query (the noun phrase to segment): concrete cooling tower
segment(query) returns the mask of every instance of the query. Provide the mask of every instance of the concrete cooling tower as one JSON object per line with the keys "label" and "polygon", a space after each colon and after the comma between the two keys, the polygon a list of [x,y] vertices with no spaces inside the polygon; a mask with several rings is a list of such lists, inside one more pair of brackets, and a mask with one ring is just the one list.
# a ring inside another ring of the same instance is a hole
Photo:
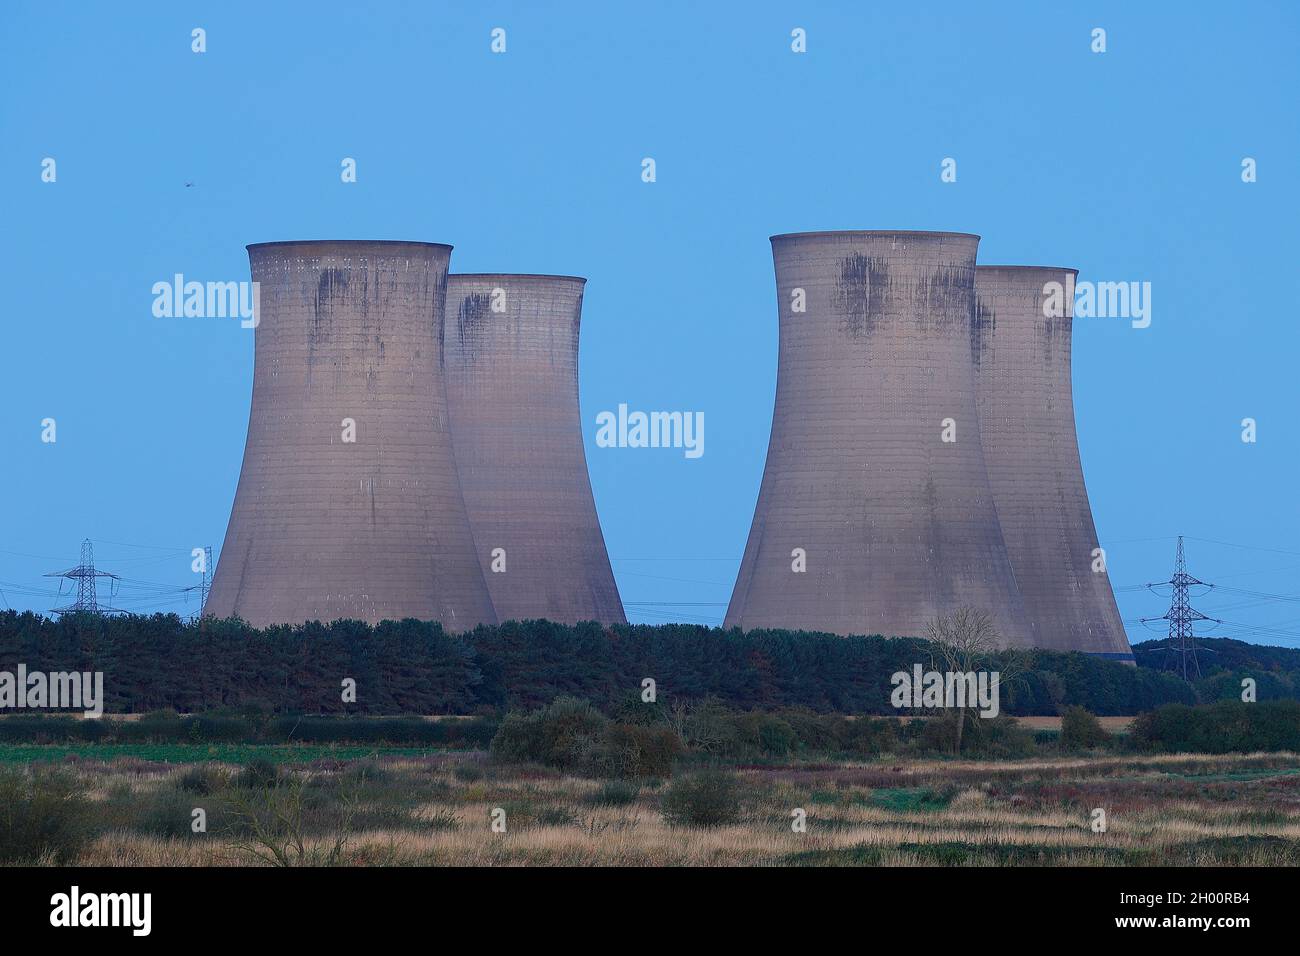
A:
{"label": "concrete cooling tower", "polygon": [[453,455],[441,361],[441,332],[450,246],[410,242],[327,241],[266,243],[248,246],[253,280],[261,285],[252,402],[245,456],[227,533],[205,612],[216,617],[238,616],[255,625],[352,618],[372,622],[410,617],[439,622],[457,632],[496,620],[475,551]]}
{"label": "concrete cooling tower", "polygon": [[451,275],[448,281],[445,327],[445,371],[456,458],[482,570],[500,621],[545,618],[565,624],[589,619],[605,623],[626,622],[607,554],[589,482],[580,423],[577,370],[580,316],[585,280],[571,277],[519,275]]}
{"label": "concrete cooling tower", "polygon": [[725,623],[729,627],[821,630],[841,634],[923,635],[926,621],[963,605],[983,609],[991,614],[1003,646],[1027,646],[1031,637],[995,510],[981,446],[972,352],[976,236],[950,233],[874,231],[805,233],[772,237],[779,319],[778,377],[771,438],[754,519]]}
{"label": "concrete cooling tower", "polygon": [[1083,477],[1076,436],[1071,381],[1072,293],[1075,269],[989,266],[976,269],[977,317],[977,371],[982,439],[987,467],[1003,533],[1026,608],[1035,646],[1058,650],[1079,650],[1118,660],[1134,660],[1105,571],[1093,571],[1098,542]]}

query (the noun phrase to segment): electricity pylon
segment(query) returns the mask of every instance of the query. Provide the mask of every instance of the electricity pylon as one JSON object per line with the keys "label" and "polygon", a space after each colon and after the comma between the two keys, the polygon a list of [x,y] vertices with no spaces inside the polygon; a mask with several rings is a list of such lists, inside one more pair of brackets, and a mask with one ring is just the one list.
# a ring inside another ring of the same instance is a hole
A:
{"label": "electricity pylon", "polygon": [[82,613],[101,614],[119,611],[115,608],[99,605],[96,584],[97,578],[103,577],[113,580],[119,580],[119,576],[108,572],[95,570],[92,544],[88,538],[82,542],[80,564],[76,567],[63,571],[49,572],[43,576],[66,578],[76,580],[78,587],[78,594],[74,603],[62,607],[51,609],[51,613]]}
{"label": "electricity pylon", "polygon": [[1173,577],[1168,581],[1147,586],[1151,588],[1167,584],[1173,587],[1171,605],[1166,614],[1155,618],[1143,618],[1142,621],[1167,620],[1169,625],[1168,653],[1174,670],[1180,671],[1184,680],[1191,680],[1192,671],[1197,679],[1201,678],[1193,625],[1198,621],[1209,621],[1222,622],[1205,615],[1190,606],[1189,587],[1199,585],[1213,587],[1187,573],[1182,535],[1177,540],[1176,562]]}

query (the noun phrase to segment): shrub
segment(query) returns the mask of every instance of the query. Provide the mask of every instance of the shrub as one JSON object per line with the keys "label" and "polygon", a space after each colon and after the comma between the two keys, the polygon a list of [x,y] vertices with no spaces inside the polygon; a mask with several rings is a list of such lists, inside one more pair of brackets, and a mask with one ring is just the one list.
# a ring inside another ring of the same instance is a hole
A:
{"label": "shrub", "polygon": [[741,781],[735,774],[718,770],[704,770],[678,777],[669,784],[661,799],[661,812],[665,821],[674,826],[710,827],[736,822],[741,816]]}
{"label": "shrub", "polygon": [[627,778],[664,777],[671,775],[673,763],[684,749],[675,731],[665,726],[610,724],[593,749],[589,769],[607,776]]}
{"label": "shrub", "polygon": [[177,790],[201,796],[211,795],[225,788],[229,782],[229,776],[222,768],[213,765],[203,764],[194,767],[182,773],[175,779],[174,784]]}
{"label": "shrub", "polygon": [[196,806],[195,793],[171,789],[163,789],[156,794],[139,818],[136,827],[142,833],[167,839],[184,839],[192,834],[192,813]]}
{"label": "shrub", "polygon": [[1292,700],[1275,700],[1250,703],[1238,701],[1221,701],[1205,706],[1169,704],[1141,714],[1132,722],[1131,737],[1142,749],[1160,752],[1193,752],[1216,753],[1293,750],[1300,750],[1300,702]]}
{"label": "shrub", "polygon": [[563,806],[548,806],[539,810],[534,818],[536,823],[543,826],[567,826],[575,824],[577,820],[576,814],[571,808]]}
{"label": "shrub", "polygon": [[499,759],[516,762],[538,762],[563,769],[580,768],[588,764],[598,740],[609,721],[587,703],[573,698],[561,697],[544,709],[528,714],[511,714],[503,720],[491,744],[492,754]]}
{"label": "shrub", "polygon": [[786,710],[778,715],[792,730],[795,736],[795,745],[798,749],[819,753],[833,753],[847,748],[846,738],[854,721],[842,715],[820,715],[807,710]]}
{"label": "shrub", "polygon": [[[907,732],[912,751],[923,753],[952,753],[956,740],[956,715],[948,712],[931,717],[918,717],[907,721]],[[969,730],[969,721],[966,729]]]}
{"label": "shrub", "polygon": [[612,717],[616,722],[625,724],[648,725],[661,724],[667,722],[666,714],[663,708],[658,702],[643,702],[638,694],[632,693],[627,696],[616,704],[612,711]]}
{"label": "shrub", "polygon": [[1035,751],[1034,734],[1021,726],[1015,718],[1004,715],[991,718],[976,717],[968,719],[962,742],[963,753],[967,752],[987,757],[1012,758],[1031,756]]}
{"label": "shrub", "polygon": [[89,801],[80,793],[78,781],[70,774],[42,769],[29,772],[8,769],[0,771],[0,863],[32,863],[48,859],[60,863],[73,862],[91,838]]}
{"label": "shrub", "polygon": [[117,735],[119,742],[137,742],[162,743],[188,739],[184,720],[172,711],[156,711],[145,714],[137,720],[117,723]]}
{"label": "shrub", "polygon": [[183,719],[185,737],[195,742],[239,742],[258,738],[257,729],[250,720],[222,713],[197,715]]}
{"label": "shrub", "polygon": [[862,717],[852,720],[846,720],[843,735],[844,745],[847,750],[861,754],[870,754],[893,753],[900,749],[900,745],[897,722],[891,719]]}
{"label": "shrub", "polygon": [[762,751],[766,754],[774,756],[786,756],[794,748],[796,741],[795,731],[789,723],[779,717],[771,716],[764,716],[758,723],[758,734]]}
{"label": "shrub", "polygon": [[635,783],[624,781],[608,781],[603,784],[599,790],[589,796],[588,801],[598,806],[625,806],[633,804],[637,799],[640,793],[640,785]]}
{"label": "shrub", "polygon": [[[967,712],[961,740],[961,753],[988,757],[1009,758],[1029,756],[1035,752],[1034,734],[1019,725],[1014,718],[1004,715],[987,718],[972,715]],[[912,752],[920,754],[953,754],[957,741],[957,722],[959,715],[954,711],[946,711],[935,716],[910,720],[905,731]]]}
{"label": "shrub", "polygon": [[548,707],[528,714],[510,714],[503,720],[492,742],[491,751],[495,759],[512,762],[534,762],[564,770],[618,777],[668,776],[673,762],[683,749],[681,740],[669,725],[648,723],[613,723],[586,703],[569,698],[559,698]]}
{"label": "shrub", "polygon": [[1090,749],[1103,745],[1109,741],[1110,737],[1097,718],[1082,707],[1072,706],[1066,708],[1062,714],[1059,741],[1060,747],[1065,750]]}
{"label": "shrub", "polygon": [[268,789],[276,787],[280,780],[280,770],[275,764],[264,758],[256,758],[248,763],[234,778],[235,786],[246,789]]}

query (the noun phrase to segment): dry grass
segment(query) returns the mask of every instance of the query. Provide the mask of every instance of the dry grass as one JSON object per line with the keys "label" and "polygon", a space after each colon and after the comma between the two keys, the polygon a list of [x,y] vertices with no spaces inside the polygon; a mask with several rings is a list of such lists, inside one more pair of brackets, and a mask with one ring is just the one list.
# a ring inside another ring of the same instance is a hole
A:
{"label": "dry grass", "polygon": [[[297,821],[310,860],[323,858],[341,827],[349,834],[341,861],[346,865],[582,866],[849,864],[882,865],[1295,865],[1300,863],[1300,761],[1294,753],[1044,759],[993,762],[890,759],[740,770],[746,800],[740,823],[713,828],[671,827],[659,814],[660,789],[648,784],[625,806],[600,803],[601,781],[569,777],[541,768],[491,766],[478,757],[411,757],[297,766],[286,777],[305,797]],[[184,769],[116,762],[84,762],[73,767],[90,799],[101,831],[76,862],[88,865],[218,866],[257,863],[233,835],[222,792],[202,797],[177,788]],[[150,832],[192,806],[209,810],[211,833],[165,837]],[[790,813],[798,807],[807,812],[807,832],[793,832]],[[494,808],[506,809],[506,832],[491,829]],[[1093,832],[1093,808],[1106,812],[1106,832]],[[257,790],[240,794],[243,800],[275,799]]]}

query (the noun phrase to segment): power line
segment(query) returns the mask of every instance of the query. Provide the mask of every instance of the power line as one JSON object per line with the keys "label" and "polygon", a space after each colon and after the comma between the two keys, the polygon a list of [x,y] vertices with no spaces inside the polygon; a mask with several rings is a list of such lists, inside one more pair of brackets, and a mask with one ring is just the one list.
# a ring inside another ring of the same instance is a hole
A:
{"label": "power line", "polygon": [[627,606],[645,607],[649,606],[690,607],[724,607],[728,606],[728,602],[682,602],[660,601],[638,602],[624,601],[623,603]]}
{"label": "power line", "polygon": [[1245,550],[1249,550],[1282,554],[1296,556],[1300,556],[1300,551],[1262,547],[1238,544],[1214,539],[1199,538],[1192,536],[1187,536],[1189,540],[1197,541]]}

